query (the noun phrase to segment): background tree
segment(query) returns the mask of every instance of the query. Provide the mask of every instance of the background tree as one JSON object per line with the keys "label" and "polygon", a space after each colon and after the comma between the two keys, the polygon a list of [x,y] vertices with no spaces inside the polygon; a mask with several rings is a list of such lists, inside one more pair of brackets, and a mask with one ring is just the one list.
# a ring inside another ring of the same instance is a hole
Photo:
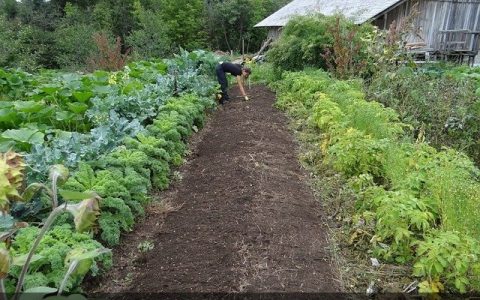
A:
{"label": "background tree", "polygon": [[39,68],[59,68],[73,70],[85,70],[87,65],[86,61],[95,51],[99,51],[93,39],[99,33],[113,43],[119,36],[122,53],[131,52],[138,58],[144,59],[169,56],[183,48],[189,50],[200,48],[240,52],[244,48],[246,52],[255,52],[267,35],[265,30],[253,28],[256,23],[289,1],[287,0],[105,0],[24,0],[18,2],[14,0],[0,0],[0,67],[20,67],[30,71]]}

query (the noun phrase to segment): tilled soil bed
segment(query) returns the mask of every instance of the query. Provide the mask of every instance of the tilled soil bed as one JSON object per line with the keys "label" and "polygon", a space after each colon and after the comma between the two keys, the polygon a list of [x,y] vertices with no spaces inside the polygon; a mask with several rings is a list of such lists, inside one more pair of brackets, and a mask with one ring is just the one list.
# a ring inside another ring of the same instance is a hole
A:
{"label": "tilled soil bed", "polygon": [[[207,126],[193,138],[191,145],[192,152],[187,163],[176,173],[180,179],[169,190],[158,195],[163,204],[154,204],[149,209],[146,219],[137,225],[134,231],[124,236],[122,244],[114,250],[114,268],[99,281],[88,284],[85,288],[87,293],[120,293],[223,292],[338,292],[340,284],[332,266],[325,215],[320,204],[314,197],[308,183],[308,176],[299,164],[297,144],[287,126],[287,119],[282,112],[274,108],[275,94],[263,86],[253,86],[249,92],[252,99],[246,103],[239,98],[237,88],[231,91],[233,99],[213,114]],[[139,244],[143,245],[144,253],[137,248]],[[154,246],[152,250],[147,250],[149,244]]]}

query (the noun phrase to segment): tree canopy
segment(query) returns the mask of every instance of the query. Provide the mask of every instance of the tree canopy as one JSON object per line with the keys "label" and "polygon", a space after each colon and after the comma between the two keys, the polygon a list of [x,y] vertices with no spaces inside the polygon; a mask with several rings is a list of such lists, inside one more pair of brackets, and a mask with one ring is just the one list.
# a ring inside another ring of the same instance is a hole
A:
{"label": "tree canopy", "polygon": [[188,50],[203,48],[212,50],[253,52],[257,50],[266,36],[266,30],[253,28],[255,24],[289,1],[287,0],[99,0],[0,0],[0,67],[20,67],[30,70],[41,68],[58,68],[78,70],[86,67],[86,63],[98,48],[93,37],[100,34],[113,45],[118,37],[121,42],[121,51],[142,59],[169,56],[182,48]]}

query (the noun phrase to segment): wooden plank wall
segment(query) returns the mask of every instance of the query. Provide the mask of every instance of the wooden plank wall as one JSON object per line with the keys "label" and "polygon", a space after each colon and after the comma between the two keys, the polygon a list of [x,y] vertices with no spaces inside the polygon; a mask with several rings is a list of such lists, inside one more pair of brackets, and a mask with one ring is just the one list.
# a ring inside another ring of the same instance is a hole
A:
{"label": "wooden plank wall", "polygon": [[[429,48],[439,49],[440,35],[438,34],[440,30],[453,30],[466,29],[480,31],[480,0],[407,0],[392,10],[375,20],[373,23],[383,29],[388,28],[394,20],[397,22],[408,15],[416,3],[419,14],[415,24],[420,36],[410,36],[408,42],[425,42]],[[471,47],[473,41],[469,41]]]}

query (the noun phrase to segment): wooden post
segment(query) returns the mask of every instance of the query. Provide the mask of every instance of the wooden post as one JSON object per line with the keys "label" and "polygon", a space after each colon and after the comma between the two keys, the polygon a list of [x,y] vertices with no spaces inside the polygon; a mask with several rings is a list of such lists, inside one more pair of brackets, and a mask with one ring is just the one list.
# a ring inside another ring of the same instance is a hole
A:
{"label": "wooden post", "polygon": [[242,61],[246,60],[245,59],[245,48],[244,41],[244,37],[242,37]]}

